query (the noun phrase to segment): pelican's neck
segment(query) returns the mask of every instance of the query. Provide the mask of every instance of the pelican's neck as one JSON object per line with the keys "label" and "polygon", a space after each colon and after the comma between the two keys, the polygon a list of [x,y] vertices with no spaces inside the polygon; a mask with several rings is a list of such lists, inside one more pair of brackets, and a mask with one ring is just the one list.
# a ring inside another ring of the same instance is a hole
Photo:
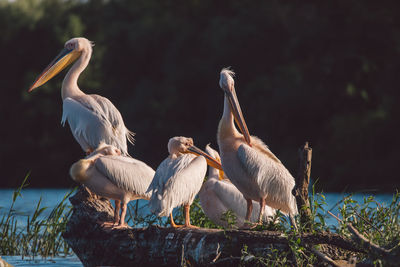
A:
{"label": "pelican's neck", "polygon": [[180,153],[181,152],[173,152],[171,153],[170,153],[169,157],[172,159],[176,159],[184,154]]}
{"label": "pelican's neck", "polygon": [[92,52],[91,48],[86,48],[82,50],[81,55],[78,59],[73,65],[68,72],[65,77],[62,84],[62,88],[61,92],[63,101],[66,97],[71,97],[83,95],[85,94],[79,89],[77,82],[80,75],[87,66],[91,57]]}
{"label": "pelican's neck", "polygon": [[217,179],[218,181],[219,174],[218,170],[210,166],[208,166],[208,179]]}
{"label": "pelican's neck", "polygon": [[229,101],[227,96],[225,96],[224,99],[224,105],[223,114],[219,124],[218,130],[218,134],[217,139],[221,140],[228,137],[234,137],[241,136],[240,132],[236,129],[234,121],[234,117],[231,111],[231,109]]}

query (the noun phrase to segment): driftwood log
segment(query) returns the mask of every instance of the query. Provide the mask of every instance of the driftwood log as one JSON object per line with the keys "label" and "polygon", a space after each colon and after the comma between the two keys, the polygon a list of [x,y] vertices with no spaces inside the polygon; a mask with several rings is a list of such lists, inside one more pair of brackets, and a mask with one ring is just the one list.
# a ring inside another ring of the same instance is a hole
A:
{"label": "driftwood log", "polygon": [[[147,228],[119,229],[108,230],[100,226],[100,222],[113,220],[113,209],[109,201],[92,194],[82,186],[70,200],[73,206],[73,212],[63,236],[73,250],[85,266],[146,266],[225,266],[229,264],[236,266],[240,263],[244,265],[253,266],[252,262],[259,257],[268,257],[272,250],[291,255],[288,237],[279,232],[263,231],[251,231],[204,229],[181,229],[164,228],[157,226],[151,226]],[[351,241],[333,233],[306,233],[292,238],[300,238],[303,245],[309,247],[311,252],[317,246],[318,252],[333,260],[345,260],[361,251]],[[247,245],[247,255],[255,255],[243,257],[242,250]]]}

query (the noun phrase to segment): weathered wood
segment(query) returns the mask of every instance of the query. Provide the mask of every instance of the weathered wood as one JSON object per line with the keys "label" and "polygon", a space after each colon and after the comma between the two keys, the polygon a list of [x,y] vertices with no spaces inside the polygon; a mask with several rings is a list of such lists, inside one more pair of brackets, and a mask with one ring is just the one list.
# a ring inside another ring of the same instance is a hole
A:
{"label": "weathered wood", "polygon": [[307,141],[303,148],[299,150],[299,169],[298,174],[295,179],[296,183],[295,187],[293,191],[295,196],[300,216],[300,221],[303,226],[303,229],[312,230],[312,224],[310,205],[308,194],[308,189],[310,180],[311,168],[312,150]]}
{"label": "weathered wood", "polygon": [[[283,253],[289,253],[288,238],[279,232],[265,231],[249,231],[206,229],[187,229],[183,228],[177,229],[152,226],[145,228],[107,230],[100,226],[99,222],[112,220],[113,216],[112,206],[108,200],[102,199],[92,194],[83,186],[70,200],[73,205],[73,212],[63,236],[85,266],[111,265],[116,266],[180,266],[184,261],[190,266],[205,266],[212,265],[223,266],[227,263],[239,263],[242,255],[241,251],[246,244],[248,253],[260,257],[267,256],[273,248]],[[303,243],[310,246],[318,245],[321,252],[333,259],[346,259],[358,251],[349,240],[335,234],[325,232],[316,234],[307,233],[300,236]],[[252,258],[248,258],[249,266]]]}

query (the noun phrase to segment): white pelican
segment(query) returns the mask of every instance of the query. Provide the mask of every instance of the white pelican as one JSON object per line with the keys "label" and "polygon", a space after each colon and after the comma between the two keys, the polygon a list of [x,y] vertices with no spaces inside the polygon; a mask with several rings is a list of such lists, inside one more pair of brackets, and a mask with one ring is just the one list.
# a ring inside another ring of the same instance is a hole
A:
{"label": "white pelican", "polygon": [[[128,202],[132,200],[141,199],[150,199],[151,194],[145,192],[151,182],[154,175],[154,170],[143,162],[130,157],[122,156],[120,151],[113,146],[102,143],[97,149],[84,159],[82,159],[72,165],[70,169],[70,176],[77,182],[83,184],[96,194],[103,197],[115,200],[114,222],[110,224],[116,224],[120,227],[126,227],[125,218]],[[122,204],[121,215],[119,218],[119,210]],[[106,225],[111,223],[104,223]]]}
{"label": "white pelican", "polygon": [[38,77],[29,89],[29,92],[45,83],[70,64],[77,60],[70,69],[63,80],[61,91],[61,95],[63,102],[63,112],[61,122],[64,126],[67,121],[75,138],[85,152],[89,154],[103,142],[114,146],[121,150],[123,155],[128,155],[127,144],[127,139],[133,144],[133,133],[126,128],[121,115],[117,109],[107,98],[94,94],[87,95],[79,89],[77,82],[82,71],[86,68],[91,57],[93,44],[85,38],[73,38],[65,43],[65,47],[60,53],[45,69]]}
{"label": "white pelican", "polygon": [[[159,216],[166,216],[170,215],[171,223],[172,227],[195,227],[190,224],[190,206],[201,187],[207,168],[207,163],[221,170],[221,165],[207,154],[194,146],[192,138],[182,137],[174,137],[169,140],[168,145],[169,156],[161,163],[157,169],[152,182],[147,191],[152,191],[152,195],[149,204],[151,211]],[[173,208],[184,205],[185,221],[184,226],[176,225],[173,219],[172,212]]]}
{"label": "white pelican", "polygon": [[[199,192],[199,197],[202,208],[205,214],[216,224],[226,227],[230,227],[226,221],[222,219],[223,214],[229,210],[233,211],[233,212],[236,217],[235,227],[240,227],[245,223],[246,209],[247,202],[242,193],[224,176],[223,172],[216,169],[209,165],[208,170],[208,178]],[[259,213],[259,204],[253,201],[253,206],[254,208],[250,218],[250,222],[257,222]],[[268,220],[268,217],[273,217],[276,213],[274,209],[266,205],[263,215],[263,220]],[[220,157],[217,151],[216,151],[207,145],[205,150],[207,153],[218,161],[220,161]]]}
{"label": "white pelican", "polygon": [[[218,144],[220,149],[222,164],[224,171],[231,181],[242,193],[247,202],[247,207],[246,220],[249,221],[252,210],[252,200],[258,201],[261,207],[258,222],[261,223],[265,205],[289,214],[289,216],[297,214],[297,209],[295,197],[291,193],[295,185],[294,178],[280,161],[259,138],[250,135],[243,117],[239,103],[236,95],[233,78],[234,72],[228,69],[221,69],[219,84],[224,92],[224,106],[222,118],[219,123],[217,136]],[[239,128],[240,132],[235,127],[234,118]]]}

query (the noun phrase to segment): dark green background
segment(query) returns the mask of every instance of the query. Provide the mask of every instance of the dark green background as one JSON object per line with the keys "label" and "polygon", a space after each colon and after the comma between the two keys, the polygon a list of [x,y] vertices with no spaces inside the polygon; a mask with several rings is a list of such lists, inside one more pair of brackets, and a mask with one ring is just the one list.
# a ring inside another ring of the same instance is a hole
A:
{"label": "dark green background", "polygon": [[378,189],[393,192],[400,184],[398,176],[399,154],[399,125],[400,27],[400,9],[397,1],[239,1],[190,0],[174,1],[145,0],[97,1],[28,0],[11,2],[0,0],[0,68],[1,96],[0,100],[1,136],[1,187],[13,187],[19,184],[27,172],[31,170],[30,185],[40,187],[65,187],[73,184],[68,174],[69,166],[84,155],[68,128],[62,128],[60,124],[62,108],[60,89],[66,70],[30,94],[27,90],[36,77],[72,37],[83,36],[96,43],[91,62],[79,81],[80,88],[87,93],[97,93],[110,99],[122,113],[127,127],[136,133],[136,145],[129,148],[131,155],[144,161],[154,168],[167,156],[167,142],[170,137],[180,135],[193,137],[197,146],[203,147],[210,142],[216,148],[216,131],[223,107],[223,94],[218,84],[221,67],[231,66],[237,72],[236,85],[238,97],[251,134],[259,136],[295,175],[297,171],[297,148],[306,141],[310,141],[313,151],[312,179],[319,179],[318,186],[326,191]]}

